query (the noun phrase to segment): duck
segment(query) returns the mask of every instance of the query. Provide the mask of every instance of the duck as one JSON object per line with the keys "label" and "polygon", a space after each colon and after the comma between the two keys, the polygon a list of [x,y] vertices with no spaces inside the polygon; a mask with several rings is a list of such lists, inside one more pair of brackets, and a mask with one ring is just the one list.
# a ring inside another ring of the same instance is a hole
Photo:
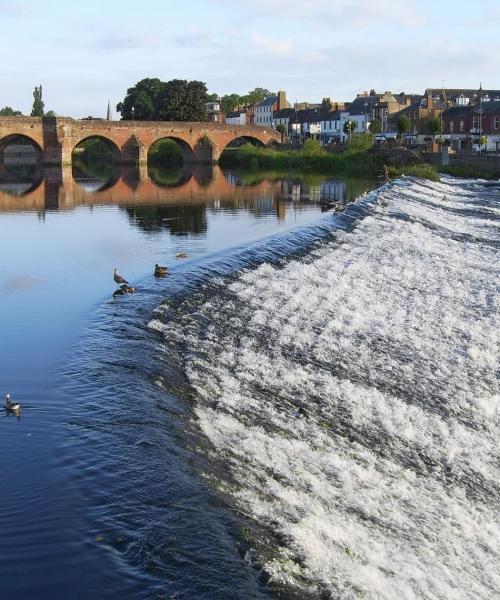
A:
{"label": "duck", "polygon": [[157,264],[155,264],[154,276],[157,277],[163,277],[167,274],[168,268],[169,267],[164,266],[160,266]]}
{"label": "duck", "polygon": [[10,412],[16,412],[20,411],[22,405],[18,402],[14,402],[11,398],[10,394],[8,392],[5,397],[5,409]]}
{"label": "duck", "polygon": [[128,284],[128,280],[127,282],[118,272],[116,267],[114,270],[114,274],[113,276],[114,280],[119,286],[123,284]]}
{"label": "duck", "polygon": [[121,296],[123,295],[135,293],[135,288],[130,286],[127,284],[122,284],[118,289],[113,292],[113,297]]}
{"label": "duck", "polygon": [[183,252],[180,252],[176,253],[176,258],[179,259],[183,259],[188,257],[187,253]]}

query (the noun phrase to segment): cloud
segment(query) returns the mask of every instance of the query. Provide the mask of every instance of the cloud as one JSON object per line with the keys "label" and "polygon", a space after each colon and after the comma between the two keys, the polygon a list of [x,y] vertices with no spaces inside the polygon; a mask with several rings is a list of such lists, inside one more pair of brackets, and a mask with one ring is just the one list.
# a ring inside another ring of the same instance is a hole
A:
{"label": "cloud", "polygon": [[173,38],[174,43],[179,46],[189,48],[201,48],[214,47],[218,45],[215,37],[208,32],[193,26],[183,33],[175,35]]}
{"label": "cloud", "polygon": [[257,33],[251,34],[251,41],[254,47],[276,57],[283,57],[292,55],[293,51],[293,46],[290,40],[278,40],[265,37]]}
{"label": "cloud", "polygon": [[118,51],[119,50],[132,50],[157,47],[159,44],[159,38],[156,34],[150,33],[132,34],[108,33],[96,39],[92,45],[95,49],[102,50]]}
{"label": "cloud", "polygon": [[[282,22],[298,19],[312,21],[323,25],[331,30],[343,28],[347,25],[355,27],[370,27],[396,24],[410,28],[423,25],[426,21],[423,15],[416,11],[417,3],[413,0],[270,0],[247,0],[246,5],[248,12],[253,18],[274,19]],[[232,5],[232,0],[211,0],[217,4]]]}
{"label": "cloud", "polygon": [[26,15],[28,11],[28,7],[22,2],[14,0],[0,0],[0,14],[10,17],[18,17]]}
{"label": "cloud", "polygon": [[490,24],[493,22],[495,23],[500,22],[500,6],[495,6],[497,7],[492,7],[487,11],[486,12],[483,18],[483,21]]}

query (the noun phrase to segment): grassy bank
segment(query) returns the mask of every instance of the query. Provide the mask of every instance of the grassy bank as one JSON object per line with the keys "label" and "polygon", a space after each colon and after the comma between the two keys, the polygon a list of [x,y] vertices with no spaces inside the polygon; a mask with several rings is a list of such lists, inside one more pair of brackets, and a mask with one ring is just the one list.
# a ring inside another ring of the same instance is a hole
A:
{"label": "grassy bank", "polygon": [[467,165],[463,166],[442,166],[438,167],[439,172],[462,178],[499,179],[500,177],[500,169],[493,170],[487,169],[479,169],[473,166]]}
{"label": "grassy bank", "polygon": [[389,166],[388,170],[390,178],[393,179],[404,175],[417,177],[419,178],[428,179],[432,181],[439,181],[439,174],[433,165],[426,163],[408,165],[404,167]]}
{"label": "grassy bank", "polygon": [[[373,145],[373,137],[369,135],[354,136],[349,143],[345,152],[341,153],[331,153],[324,149],[316,139],[307,140],[302,150],[279,150],[272,148],[260,148],[248,144],[242,147],[230,149],[224,152],[219,163],[224,167],[253,170],[299,170],[339,176],[363,177],[373,179],[381,176],[388,157],[370,151]],[[390,166],[390,173],[393,178],[404,173],[434,180],[440,179],[438,173],[431,165],[421,164],[415,164],[402,167]]]}

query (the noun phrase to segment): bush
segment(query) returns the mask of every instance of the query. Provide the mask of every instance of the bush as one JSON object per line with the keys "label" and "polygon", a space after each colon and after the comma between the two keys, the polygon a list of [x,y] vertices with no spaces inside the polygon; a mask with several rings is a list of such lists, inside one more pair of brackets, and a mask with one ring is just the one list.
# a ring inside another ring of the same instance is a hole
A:
{"label": "bush", "polygon": [[310,138],[305,141],[303,151],[304,156],[317,156],[325,153],[325,151],[318,140],[314,138]]}
{"label": "bush", "polygon": [[366,152],[373,147],[374,143],[374,136],[370,133],[362,133],[364,134],[356,135],[352,136],[348,143],[348,153],[353,154]]}

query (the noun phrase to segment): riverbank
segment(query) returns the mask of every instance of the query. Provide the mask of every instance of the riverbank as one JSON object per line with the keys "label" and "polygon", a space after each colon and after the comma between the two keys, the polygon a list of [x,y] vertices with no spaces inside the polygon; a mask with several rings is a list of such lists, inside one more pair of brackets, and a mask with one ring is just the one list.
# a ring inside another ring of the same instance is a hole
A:
{"label": "riverbank", "polygon": [[492,168],[489,164],[457,165],[442,166],[428,162],[416,152],[401,150],[401,152],[382,152],[374,150],[371,135],[354,137],[344,152],[331,152],[323,148],[317,140],[307,140],[303,149],[261,148],[248,144],[243,147],[227,149],[220,158],[221,167],[243,169],[249,171],[267,170],[280,171],[296,170],[337,176],[360,177],[373,179],[383,177],[384,167],[387,166],[389,175],[392,179],[404,175],[410,175],[439,182],[441,173],[464,178],[476,178],[493,179],[500,178],[500,169]]}
{"label": "riverbank", "polygon": [[325,150],[316,139],[307,140],[302,150],[286,150],[271,148],[262,148],[247,144],[241,147],[228,149],[221,156],[220,163],[223,168],[240,168],[254,170],[262,169],[267,170],[292,170],[313,171],[324,174],[368,177],[375,178],[383,168],[384,162],[382,157],[368,151],[373,143],[368,138],[364,139],[359,136],[344,153],[332,153]]}
{"label": "riverbank", "polygon": [[411,153],[405,155],[399,154],[392,157],[386,153],[372,152],[373,141],[371,136],[359,136],[352,140],[345,151],[341,153],[330,152],[323,148],[318,141],[313,139],[306,141],[303,150],[289,150],[270,148],[261,148],[248,144],[239,148],[230,149],[224,152],[220,161],[222,167],[243,169],[248,171],[269,170],[280,171],[297,170],[346,177],[361,177],[371,179],[381,179],[384,175],[384,166],[388,167],[390,177],[394,178],[406,174],[436,181],[440,178],[436,168],[432,165],[419,161],[418,155]]}

